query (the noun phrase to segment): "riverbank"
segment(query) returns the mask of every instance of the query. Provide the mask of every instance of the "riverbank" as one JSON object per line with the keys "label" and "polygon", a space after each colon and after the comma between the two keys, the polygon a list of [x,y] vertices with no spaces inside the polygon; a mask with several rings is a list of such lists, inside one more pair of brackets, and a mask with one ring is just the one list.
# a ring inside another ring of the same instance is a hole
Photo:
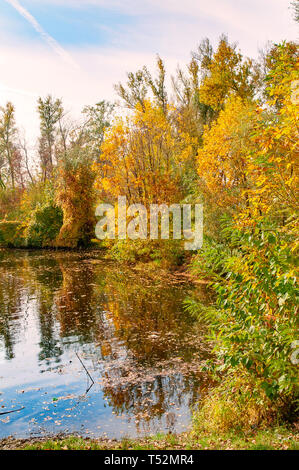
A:
{"label": "riverbank", "polygon": [[[28,416],[27,425],[20,431],[16,415],[5,423],[5,436],[21,434],[28,439],[6,438],[0,442],[0,449],[62,449],[258,449],[298,449],[298,428],[272,428],[275,424],[287,422],[268,413],[265,420],[259,413],[260,408],[254,401],[249,402],[236,390],[244,390],[244,381],[217,391],[201,404],[201,416],[193,414],[193,434],[181,433],[190,427],[191,415],[188,408],[196,402],[189,401],[198,396],[198,390],[209,390],[212,385],[210,375],[202,370],[210,356],[211,344],[206,338],[206,325],[181,307],[188,296],[192,295],[194,285],[208,283],[197,279],[182,266],[171,272],[152,263],[119,264],[107,259],[99,259],[97,251],[61,251],[53,253],[39,251],[7,250],[1,264],[2,270],[1,288],[3,303],[11,306],[7,313],[7,333],[15,332],[11,342],[6,344],[7,360],[6,381],[12,386],[1,398],[5,407],[12,399],[20,402]],[[163,433],[171,428],[173,433],[138,439],[106,440],[83,439],[69,434],[76,433],[92,436],[100,434],[114,436],[119,439],[123,436],[136,434],[127,423],[133,417],[137,429],[142,422],[147,424],[157,418],[164,420],[158,427]],[[30,336],[26,337],[15,318],[10,316],[13,307],[23,315],[28,310],[29,316],[24,317],[24,327],[30,323]],[[205,285],[196,290],[196,304],[211,305]],[[82,395],[86,370],[78,359],[77,352],[92,375],[92,386]],[[14,374],[19,367],[33,385],[18,382],[19,390],[14,385]],[[23,341],[23,350],[27,350],[26,363],[14,347],[17,341]],[[85,423],[86,430],[69,425],[79,419],[76,405],[80,402],[80,423]],[[37,426],[42,426],[48,438],[30,438],[39,432]],[[42,330],[43,334],[39,343],[39,363],[36,362],[36,339]],[[26,293],[26,302],[19,304],[16,294],[20,291]],[[55,426],[59,426],[65,434],[55,435]],[[124,414],[122,433],[113,433],[113,426],[120,430]],[[34,292],[34,298],[41,298],[41,304],[31,301]],[[10,286],[17,272],[18,276],[12,290]],[[240,417],[244,417],[243,433],[239,433],[242,423]],[[155,393],[162,386],[163,394]],[[129,355],[123,356],[124,346]],[[102,400],[100,390],[106,394]],[[54,384],[49,388],[48,379]],[[68,346],[72,337],[72,349]],[[36,376],[40,384],[36,388]],[[33,414],[31,404],[34,399]]]}
{"label": "riverbank", "polygon": [[299,436],[298,429],[294,426],[289,428],[285,427],[279,427],[262,430],[258,430],[246,433],[204,434],[183,433],[178,435],[170,434],[159,434],[139,439],[133,439],[125,438],[121,440],[101,439],[89,439],[76,436],[65,437],[61,436],[41,438],[21,439],[16,439],[9,437],[0,441],[0,450],[181,450],[289,450],[299,450]]}

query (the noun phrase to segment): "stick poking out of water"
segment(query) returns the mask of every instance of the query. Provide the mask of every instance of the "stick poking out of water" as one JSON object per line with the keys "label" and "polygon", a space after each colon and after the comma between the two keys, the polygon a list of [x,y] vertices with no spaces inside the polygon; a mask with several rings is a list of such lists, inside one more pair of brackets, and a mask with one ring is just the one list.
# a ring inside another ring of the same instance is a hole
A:
{"label": "stick poking out of water", "polygon": [[18,409],[8,411],[4,412],[0,412],[0,415],[3,415],[19,411],[23,410],[25,408],[24,406]]}
{"label": "stick poking out of water", "polygon": [[77,356],[79,360],[86,372],[88,376],[94,385],[94,383],[95,383],[92,377],[87,369],[84,364],[77,352],[76,351],[76,356]]}

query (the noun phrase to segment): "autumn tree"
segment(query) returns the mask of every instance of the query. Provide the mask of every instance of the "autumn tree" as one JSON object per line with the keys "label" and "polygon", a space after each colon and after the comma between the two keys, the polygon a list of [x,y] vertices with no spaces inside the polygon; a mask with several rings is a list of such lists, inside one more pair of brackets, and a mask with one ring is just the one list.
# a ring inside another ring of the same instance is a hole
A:
{"label": "autumn tree", "polygon": [[235,95],[243,99],[248,99],[253,97],[259,82],[259,71],[251,59],[244,59],[241,53],[237,51],[237,44],[230,44],[226,36],[221,36],[217,50],[211,55],[211,48],[205,48],[209,51],[199,56],[201,60],[201,70],[203,75],[203,79],[200,88],[200,100],[204,103],[209,106],[217,113],[224,108],[225,102],[231,95]]}
{"label": "autumn tree", "polygon": [[103,101],[93,106],[89,106],[84,108],[83,112],[85,119],[82,125],[70,132],[68,146],[59,156],[57,171],[56,202],[63,212],[63,224],[57,237],[56,242],[56,246],[70,247],[85,246],[89,244],[94,232],[95,222],[94,209],[95,198],[94,183],[95,174],[94,172],[93,163],[98,162],[101,173],[102,170],[100,161],[101,147],[105,130],[110,126],[110,120],[113,107],[110,103]]}
{"label": "autumn tree", "polygon": [[[275,106],[278,108],[282,106],[285,98],[285,90],[283,86],[281,88],[281,93],[279,93],[279,86],[284,80],[289,71],[294,69],[299,60],[299,54],[298,45],[293,42],[285,42],[279,45],[275,44],[270,44],[267,50],[262,55],[262,62],[264,70],[264,99],[269,102],[274,93],[276,97]],[[272,100],[271,106],[275,105]]]}
{"label": "autumn tree", "polygon": [[225,107],[220,113],[218,119],[212,123],[211,127],[206,127],[203,137],[203,144],[197,154],[197,168],[199,179],[199,187],[205,197],[206,209],[206,215],[209,220],[208,230],[214,228],[217,233],[219,229],[220,216],[224,214],[233,214],[247,203],[247,192],[251,185],[251,180],[247,173],[248,159],[251,144],[250,137],[254,119],[254,106],[252,102],[245,102],[240,98],[235,96],[230,98]]}
{"label": "autumn tree", "polygon": [[74,248],[78,246],[86,246],[90,243],[94,230],[95,223],[94,212],[94,194],[93,190],[94,176],[89,156],[81,146],[75,146],[71,147],[60,161],[57,170],[57,181],[55,201],[62,210],[63,214],[63,224],[57,237],[55,243],[56,246]]}
{"label": "autumn tree", "polygon": [[[249,193],[249,207],[245,217],[248,223],[267,217],[278,225],[282,226],[284,231],[289,227],[295,228],[298,222],[297,216],[298,206],[298,170],[299,154],[298,141],[299,69],[299,63],[290,58],[290,44],[283,43],[275,48],[275,62],[267,78],[267,93],[269,97],[267,109],[256,109],[257,118],[251,137],[254,152],[250,155],[250,164],[247,170],[255,184]],[[250,218],[248,213],[250,209]]]}
{"label": "autumn tree", "polygon": [[112,127],[107,130],[102,148],[101,159],[103,163],[95,166],[97,173],[96,183],[97,187],[111,197],[116,199],[118,195],[126,195],[129,202],[140,202],[146,205],[151,203],[172,202],[178,201],[181,196],[181,189],[180,180],[184,170],[184,165],[192,153],[191,139],[185,134],[176,130],[165,115],[163,107],[145,100],[144,107],[137,106],[132,117],[129,117],[125,120],[120,118],[116,119]]}

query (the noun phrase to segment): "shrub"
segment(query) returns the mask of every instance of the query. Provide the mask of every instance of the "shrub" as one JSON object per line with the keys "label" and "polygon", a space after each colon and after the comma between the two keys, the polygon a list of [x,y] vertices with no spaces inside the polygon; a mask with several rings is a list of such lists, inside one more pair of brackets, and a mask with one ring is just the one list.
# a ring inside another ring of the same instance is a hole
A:
{"label": "shrub", "polygon": [[200,255],[192,269],[207,267],[209,273],[217,267],[218,273],[214,273],[211,284],[216,296],[215,308],[204,308],[189,298],[186,308],[199,317],[203,316],[210,324],[211,337],[215,344],[216,360],[210,363],[210,368],[217,377],[225,377],[221,388],[217,388],[207,400],[199,417],[210,413],[211,426],[226,426],[225,422],[230,421],[230,426],[239,426],[271,419],[278,419],[282,416],[290,418],[297,409],[298,401],[298,366],[291,361],[292,344],[298,337],[298,291],[296,280],[295,258],[290,247],[293,245],[290,235],[264,222],[257,225],[254,230],[240,230],[227,226],[224,232],[230,241],[229,249],[224,250],[221,261],[215,262],[216,247],[206,248],[203,253],[203,264],[200,266]]}
{"label": "shrub", "polygon": [[26,245],[32,247],[38,247],[53,246],[54,241],[58,234],[62,225],[63,217],[61,209],[50,204],[51,203],[47,203],[42,206],[38,206],[32,214],[28,225],[25,232],[26,234]]}
{"label": "shrub", "polygon": [[18,221],[8,221],[0,221],[0,245],[6,247],[20,247],[25,245],[25,241],[23,233],[24,229],[22,225],[22,222]]}
{"label": "shrub", "polygon": [[222,433],[233,431],[241,431],[254,429],[258,427],[266,427],[273,424],[282,414],[282,409],[278,409],[271,400],[267,397],[263,391],[256,394],[257,384],[249,375],[246,371],[240,372],[237,376],[227,377],[220,386],[213,389],[199,404],[199,409],[193,414],[193,432]]}
{"label": "shrub", "polygon": [[61,209],[63,213],[63,224],[56,238],[55,245],[59,247],[65,247],[69,248],[84,247],[89,246],[94,235],[96,221],[94,213],[94,203],[95,197],[93,184],[94,182],[94,175],[88,153],[86,153],[80,149],[75,148],[61,160],[58,170],[55,200],[57,204]]}
{"label": "shrub", "polygon": [[109,254],[114,260],[132,263],[140,261],[143,262],[150,262],[152,261],[164,267],[168,267],[181,265],[184,259],[185,253],[182,245],[179,241],[169,240],[158,241],[140,240],[119,240],[115,242],[106,243],[109,248]]}

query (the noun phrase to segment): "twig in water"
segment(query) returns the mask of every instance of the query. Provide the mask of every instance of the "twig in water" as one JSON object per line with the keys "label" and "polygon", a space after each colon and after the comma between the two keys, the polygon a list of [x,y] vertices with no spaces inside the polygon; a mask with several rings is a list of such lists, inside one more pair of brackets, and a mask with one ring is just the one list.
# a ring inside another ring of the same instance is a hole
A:
{"label": "twig in water", "polygon": [[25,408],[24,406],[18,409],[8,411],[4,412],[0,412],[0,415],[3,415],[19,411],[24,409]]}
{"label": "twig in water", "polygon": [[86,372],[88,376],[94,385],[94,383],[95,383],[89,372],[85,366],[83,362],[79,356],[77,352],[76,353],[76,354],[79,360]]}

